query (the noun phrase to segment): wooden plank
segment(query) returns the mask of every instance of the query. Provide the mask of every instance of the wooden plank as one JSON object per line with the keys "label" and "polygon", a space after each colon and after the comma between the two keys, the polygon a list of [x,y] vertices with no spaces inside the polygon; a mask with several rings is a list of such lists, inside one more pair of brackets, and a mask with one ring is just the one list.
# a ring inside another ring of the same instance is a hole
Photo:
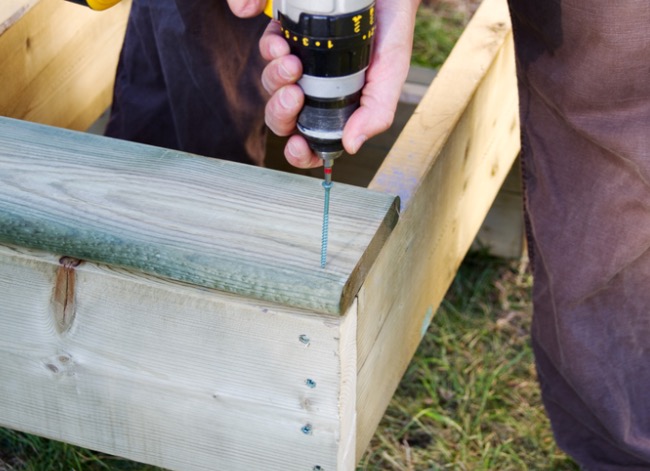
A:
{"label": "wooden plank", "polygon": [[[518,160],[516,160],[498,193],[472,245],[472,250],[487,250],[490,255],[506,258],[520,258],[525,252],[525,235],[523,215],[523,205],[521,171]],[[411,67],[406,82],[403,87],[398,109],[406,103],[419,104],[426,93],[436,74],[435,70],[419,67]]]}
{"label": "wooden plank", "polygon": [[328,265],[320,269],[320,252],[323,194],[320,180],[128,142],[0,117],[0,242],[129,268],[209,288],[324,313],[341,314],[349,308],[369,268],[397,219],[396,202],[393,196],[343,184],[332,187]]}
{"label": "wooden plank", "polygon": [[0,115],[47,124],[81,130],[90,126],[111,102],[116,65],[124,34],[131,1],[126,0],[106,11],[96,12],[84,7],[60,0],[39,0],[29,11],[25,8],[35,2],[28,0],[15,0],[1,10],[8,18],[4,24],[9,27],[4,33],[0,30]]}
{"label": "wooden plank", "polygon": [[466,30],[371,184],[369,188],[400,194],[404,208],[400,220],[371,270],[359,294],[358,345],[359,365],[357,402],[364,405],[358,410],[357,457],[363,452],[468,248],[476,234],[519,149],[518,109],[513,47],[508,11],[505,0],[485,0]]}
{"label": "wooden plank", "polygon": [[29,10],[38,0],[4,0],[0,5],[0,35],[18,21],[21,17],[25,15]]}
{"label": "wooden plank", "polygon": [[[0,246],[0,425],[53,438],[170,469],[187,471],[200,470],[273,469],[277,470],[352,469],[350,455],[354,460],[356,351],[356,303],[345,316],[329,318],[157,278],[122,269],[85,262],[79,265],[44,252]],[[62,309],[70,316],[57,315]]]}

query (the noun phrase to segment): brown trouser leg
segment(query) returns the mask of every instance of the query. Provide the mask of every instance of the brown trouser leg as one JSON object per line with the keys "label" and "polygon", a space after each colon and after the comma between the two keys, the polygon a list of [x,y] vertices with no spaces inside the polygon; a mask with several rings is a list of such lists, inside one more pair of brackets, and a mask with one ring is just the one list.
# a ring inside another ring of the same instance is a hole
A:
{"label": "brown trouser leg", "polygon": [[267,97],[261,85],[261,73],[265,64],[258,51],[258,41],[270,19],[263,16],[251,19],[238,19],[231,13],[225,0],[135,0],[133,4],[118,67],[111,118],[106,134],[110,136],[210,156],[249,163],[262,164],[265,148],[264,108]]}
{"label": "brown trouser leg", "polygon": [[559,445],[589,470],[650,470],[650,2],[646,0],[510,0],[518,64],[525,192],[529,242],[534,274],[534,317],[532,335],[543,398]]}

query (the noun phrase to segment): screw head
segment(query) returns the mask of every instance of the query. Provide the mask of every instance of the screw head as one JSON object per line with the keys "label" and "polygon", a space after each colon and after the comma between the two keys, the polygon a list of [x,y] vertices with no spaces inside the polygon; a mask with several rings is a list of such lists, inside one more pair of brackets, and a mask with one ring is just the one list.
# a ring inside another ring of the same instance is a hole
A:
{"label": "screw head", "polygon": [[312,389],[316,387],[316,383],[313,379],[307,378],[309,379],[306,379],[305,383],[307,387],[312,388]]}
{"label": "screw head", "polygon": [[310,435],[311,434],[313,429],[311,424],[305,424],[301,429],[302,433],[306,435]]}
{"label": "screw head", "polygon": [[307,345],[311,344],[310,343],[310,339],[307,335],[303,334],[299,336],[299,340],[302,344]]}

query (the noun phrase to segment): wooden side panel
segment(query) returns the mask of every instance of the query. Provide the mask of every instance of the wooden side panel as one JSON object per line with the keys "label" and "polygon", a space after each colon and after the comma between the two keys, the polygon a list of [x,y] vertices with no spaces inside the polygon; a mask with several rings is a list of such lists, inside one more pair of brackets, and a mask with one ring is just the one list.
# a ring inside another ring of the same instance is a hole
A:
{"label": "wooden side panel", "polygon": [[356,305],[345,316],[325,319],[305,312],[293,311],[106,267],[9,247],[0,248],[0,424],[175,470],[281,469],[285,470],[338,469],[351,469],[349,455],[354,456],[354,421],[356,360]]}
{"label": "wooden side panel", "polygon": [[[358,304],[356,299],[347,314],[341,318],[339,332],[340,332],[338,358],[339,363],[340,385],[338,410],[340,421],[340,433],[338,439],[338,446],[337,465],[334,469],[338,471],[351,471],[356,469],[357,419],[357,338]],[[319,468],[315,466],[312,470],[326,470],[330,468]]]}
{"label": "wooden side panel", "polygon": [[505,0],[485,0],[371,184],[371,188],[399,194],[404,204],[401,218],[365,281],[359,296],[358,354],[359,358],[358,403],[364,405],[359,410],[357,457],[363,452],[452,279],[478,230],[519,149],[518,109],[513,47],[507,6]]}
{"label": "wooden side panel", "polygon": [[4,0],[0,5],[0,35],[24,16],[38,0]]}
{"label": "wooden side panel", "polygon": [[61,0],[41,0],[28,11],[20,9],[31,5],[24,3],[4,6],[15,10],[6,21],[7,29],[0,32],[0,115],[79,130],[83,130],[90,126],[110,104],[118,56],[121,48],[131,1],[125,0],[109,10],[98,12]]}

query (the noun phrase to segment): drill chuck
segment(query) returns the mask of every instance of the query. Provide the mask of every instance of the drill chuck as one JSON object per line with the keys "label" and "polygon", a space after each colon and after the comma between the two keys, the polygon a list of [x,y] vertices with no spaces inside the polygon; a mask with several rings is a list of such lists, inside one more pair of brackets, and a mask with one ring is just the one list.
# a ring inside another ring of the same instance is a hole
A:
{"label": "drill chuck", "polygon": [[[365,83],[365,72],[369,64],[372,51],[375,28],[374,0],[330,1],[315,2],[306,0],[276,0],[276,18],[280,21],[283,33],[290,46],[291,52],[301,60],[303,67],[303,76],[298,82],[305,94],[305,104],[298,118],[297,128],[305,137],[314,151],[320,155],[338,155],[342,150],[342,140],[343,129],[348,119],[359,106],[361,91]],[[317,12],[312,6],[319,3]],[[302,2],[310,6],[303,9]]]}
{"label": "drill chuck", "polygon": [[306,95],[304,106],[299,116],[297,125],[298,129],[308,140],[313,150],[319,153],[326,152],[335,152],[343,149],[341,140],[343,129],[348,119],[358,107],[361,93],[356,91],[354,94],[340,98],[319,98]]}

